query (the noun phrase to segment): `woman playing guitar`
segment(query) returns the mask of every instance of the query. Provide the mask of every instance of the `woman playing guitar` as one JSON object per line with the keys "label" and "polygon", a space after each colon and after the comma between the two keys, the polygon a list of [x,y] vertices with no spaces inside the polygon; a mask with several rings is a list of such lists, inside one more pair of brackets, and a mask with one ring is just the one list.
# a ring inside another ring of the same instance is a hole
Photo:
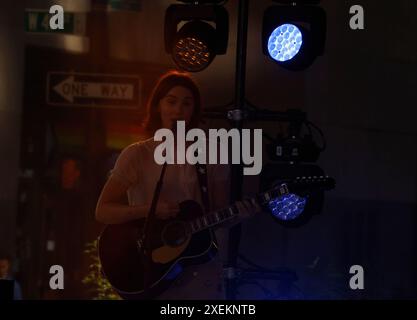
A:
{"label": "woman playing guitar", "polygon": [[[100,195],[96,209],[96,219],[100,222],[108,225],[129,223],[129,221],[146,218],[152,199],[154,190],[161,171],[161,166],[154,161],[154,149],[160,143],[151,138],[147,140],[131,144],[122,151]],[[150,97],[147,108],[146,129],[152,137],[156,130],[163,128],[171,129],[176,122],[181,120],[185,122],[187,129],[198,127],[201,111],[201,101],[198,87],[188,74],[172,71],[160,78]],[[168,289],[158,296],[159,299],[223,299],[222,280],[222,269],[225,256],[227,237],[227,228],[216,228],[215,232],[219,254],[207,263],[190,266],[184,269]],[[169,219],[176,216],[180,212],[179,203],[188,200],[194,200],[204,207],[202,194],[195,166],[186,164],[169,164],[166,170],[156,212],[156,219]],[[215,210],[229,204],[229,169],[227,165],[215,164],[206,165],[207,173],[209,208]],[[239,212],[239,220],[261,210],[258,205],[248,201],[240,201],[235,204]],[[127,193],[128,204],[123,203]],[[233,223],[239,222],[234,218]]]}

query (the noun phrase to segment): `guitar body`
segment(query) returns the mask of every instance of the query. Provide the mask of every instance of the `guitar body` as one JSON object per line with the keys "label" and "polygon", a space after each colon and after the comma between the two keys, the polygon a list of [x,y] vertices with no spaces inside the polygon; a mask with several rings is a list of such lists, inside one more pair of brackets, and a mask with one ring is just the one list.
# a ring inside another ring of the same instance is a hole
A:
{"label": "guitar body", "polygon": [[180,212],[175,218],[163,220],[155,219],[151,234],[151,256],[150,275],[150,289],[146,297],[144,293],[145,260],[141,250],[141,241],[146,219],[135,220],[124,224],[107,225],[99,238],[98,251],[103,273],[122,298],[129,299],[150,299],[154,298],[168,288],[186,266],[208,262],[217,252],[217,247],[211,230],[203,230],[191,235],[187,228],[187,222],[203,215],[203,211],[198,203],[189,200],[180,204]]}

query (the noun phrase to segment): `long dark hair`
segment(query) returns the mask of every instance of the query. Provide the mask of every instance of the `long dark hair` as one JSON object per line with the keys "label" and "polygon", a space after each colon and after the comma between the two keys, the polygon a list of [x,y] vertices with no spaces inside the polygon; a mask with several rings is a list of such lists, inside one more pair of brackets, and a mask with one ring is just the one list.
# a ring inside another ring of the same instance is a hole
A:
{"label": "long dark hair", "polygon": [[160,113],[158,110],[158,106],[161,99],[165,97],[170,90],[174,87],[179,86],[189,89],[192,93],[194,101],[194,107],[192,116],[188,128],[195,128],[199,125],[201,110],[201,95],[198,86],[188,73],[174,71],[170,71],[160,77],[150,96],[147,105],[147,115],[143,125],[145,130],[150,134],[154,134],[156,130],[161,129],[162,123]]}

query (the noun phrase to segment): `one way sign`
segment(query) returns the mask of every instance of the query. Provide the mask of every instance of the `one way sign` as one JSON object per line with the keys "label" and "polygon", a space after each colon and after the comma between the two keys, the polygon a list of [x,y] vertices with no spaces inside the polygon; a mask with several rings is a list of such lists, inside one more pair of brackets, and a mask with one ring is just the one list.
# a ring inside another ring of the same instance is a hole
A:
{"label": "one way sign", "polygon": [[82,73],[49,72],[47,82],[47,103],[53,105],[96,107],[120,107],[137,108],[139,105],[140,79],[138,76],[126,75],[91,74]]}

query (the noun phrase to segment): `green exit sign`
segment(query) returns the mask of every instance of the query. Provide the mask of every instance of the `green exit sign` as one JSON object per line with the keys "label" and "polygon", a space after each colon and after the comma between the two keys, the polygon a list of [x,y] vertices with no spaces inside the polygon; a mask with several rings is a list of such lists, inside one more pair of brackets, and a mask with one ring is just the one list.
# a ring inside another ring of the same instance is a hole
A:
{"label": "green exit sign", "polygon": [[85,32],[86,17],[85,14],[79,13],[64,12],[64,29],[50,29],[50,20],[53,15],[48,12],[50,11],[42,10],[37,10],[27,9],[25,12],[25,31],[32,33],[53,33],[76,34],[84,34]]}

